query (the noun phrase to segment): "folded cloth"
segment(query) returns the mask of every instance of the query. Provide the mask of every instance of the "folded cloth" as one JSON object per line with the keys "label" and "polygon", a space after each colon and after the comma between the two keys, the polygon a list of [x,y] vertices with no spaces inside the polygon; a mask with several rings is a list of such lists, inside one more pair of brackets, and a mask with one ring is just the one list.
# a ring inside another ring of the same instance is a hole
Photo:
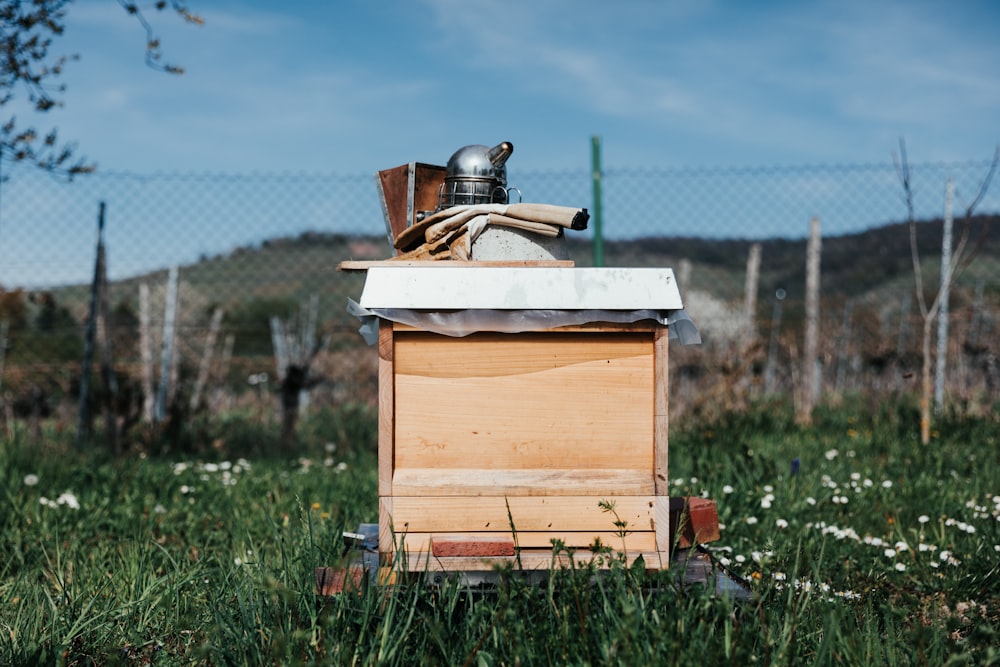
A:
{"label": "folded cloth", "polygon": [[557,237],[561,233],[563,228],[560,226],[543,222],[536,222],[531,220],[521,219],[497,213],[489,213],[488,219],[489,224],[516,228],[542,235],[550,237]]}
{"label": "folded cloth", "polygon": [[589,214],[586,208],[577,208],[548,204],[526,203],[508,204],[506,211],[498,211],[502,214],[514,218],[541,223],[553,224],[575,230],[586,230],[589,219]]}
{"label": "folded cloth", "polygon": [[555,225],[575,230],[586,230],[589,219],[588,209],[546,204],[523,203],[511,204],[492,204],[460,205],[434,212],[403,231],[394,240],[394,247],[401,251],[408,251],[423,243],[435,242],[477,215],[486,214],[498,214],[525,221]]}
{"label": "folded cloth", "polygon": [[589,218],[588,209],[584,209],[544,204],[484,204],[455,206],[435,212],[399,234],[393,242],[398,252],[394,260],[431,260],[446,259],[467,260],[472,256],[471,245],[488,224],[511,227],[550,237],[558,237],[564,228],[577,230],[585,229]]}
{"label": "folded cloth", "polygon": [[[443,223],[457,216],[459,220],[468,219],[481,213],[502,212],[507,208],[507,204],[481,204],[477,205],[460,205],[437,211],[404,230],[394,239],[394,247],[399,250],[407,251],[420,244],[432,240],[427,237],[427,230],[432,227],[440,231]],[[456,228],[454,225],[445,231]],[[449,225],[443,225],[446,229]]]}

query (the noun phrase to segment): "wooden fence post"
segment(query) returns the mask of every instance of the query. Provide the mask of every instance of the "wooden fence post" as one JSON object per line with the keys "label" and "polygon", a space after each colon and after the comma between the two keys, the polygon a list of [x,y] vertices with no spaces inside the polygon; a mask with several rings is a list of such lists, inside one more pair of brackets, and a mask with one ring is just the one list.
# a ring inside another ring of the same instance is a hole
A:
{"label": "wooden fence post", "polygon": [[806,325],[800,396],[797,412],[797,422],[804,424],[811,424],[812,412],[818,397],[819,383],[818,347],[821,236],[819,218],[813,218],[810,227],[810,235],[807,245],[806,270]]}

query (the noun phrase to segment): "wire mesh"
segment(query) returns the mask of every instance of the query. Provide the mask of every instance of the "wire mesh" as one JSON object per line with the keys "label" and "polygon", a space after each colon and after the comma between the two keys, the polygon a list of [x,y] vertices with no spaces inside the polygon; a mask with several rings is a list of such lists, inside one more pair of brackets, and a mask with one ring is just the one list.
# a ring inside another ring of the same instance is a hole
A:
{"label": "wire mesh", "polygon": [[[161,356],[168,268],[179,267],[176,385],[185,398],[192,393],[203,357],[211,363],[209,398],[218,409],[237,406],[240,400],[270,401],[278,382],[272,319],[278,318],[294,336],[322,344],[311,401],[375,400],[374,356],[360,348],[355,322],[345,311],[347,299],[359,295],[364,276],[336,270],[344,259],[379,259],[391,256],[373,174],[295,173],[96,173],[67,182],[40,172],[19,168],[0,185],[0,322],[6,322],[0,389],[8,413],[45,412],[71,422],[82,369],[82,350],[96,256],[98,209],[104,201],[111,346],[116,371],[141,403],[142,344],[153,350],[154,367]],[[669,264],[677,270],[687,306],[706,335],[706,350],[679,353],[677,376],[689,379],[716,373],[727,364],[761,392],[770,336],[779,342],[779,386],[793,384],[800,344],[802,270],[771,274],[773,254],[804,240],[812,217],[821,219],[826,249],[837,249],[827,241],[903,222],[907,213],[896,168],[885,163],[739,168],[607,168],[602,175],[603,225],[607,265]],[[870,285],[834,285],[835,298],[824,303],[824,383],[829,390],[871,387],[880,365],[912,358],[920,320],[912,290],[905,228],[895,233],[902,246],[876,246],[851,258],[861,266],[882,265],[891,260],[903,269],[889,290],[872,297]],[[998,286],[997,251],[987,254],[955,300],[957,374],[966,374],[970,389],[993,392]],[[912,163],[914,210],[918,221],[941,218],[946,179],[955,181],[957,219],[976,194],[990,162]],[[508,166],[508,181],[526,200],[587,208],[593,200],[591,170],[536,171]],[[758,303],[748,325],[744,291],[746,252],[752,241],[765,244]],[[590,264],[591,232],[569,232],[568,246],[578,265]],[[1000,187],[992,187],[977,207],[978,214],[1000,213]],[[775,330],[772,296],[776,288],[788,290],[780,332]],[[311,299],[318,300],[317,331],[304,331],[302,313]],[[756,354],[736,354],[735,343],[755,331]],[[209,350],[209,324],[216,309],[224,311],[222,326]],[[149,291],[148,308],[142,311],[139,285]],[[148,318],[146,340],[138,335],[142,318]]]}

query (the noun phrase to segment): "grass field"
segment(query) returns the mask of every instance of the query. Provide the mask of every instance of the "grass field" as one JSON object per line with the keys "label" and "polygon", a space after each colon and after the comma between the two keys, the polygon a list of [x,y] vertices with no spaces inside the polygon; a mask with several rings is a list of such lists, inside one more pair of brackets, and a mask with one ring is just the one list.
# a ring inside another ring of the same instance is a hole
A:
{"label": "grass field", "polygon": [[739,604],[701,589],[681,591],[674,570],[653,575],[621,566],[611,553],[607,575],[595,578],[589,561],[554,574],[546,585],[529,585],[510,570],[486,593],[413,582],[324,599],[315,596],[313,569],[342,559],[340,532],[376,519],[375,415],[356,405],[313,416],[305,423],[301,449],[293,455],[277,455],[278,426],[258,414],[193,429],[193,453],[111,459],[97,451],[77,452],[68,437],[54,434],[37,443],[17,431],[0,444],[0,665],[336,664],[531,665],[545,664],[702,665],[728,664],[961,665],[1000,664],[1000,415],[971,419],[942,416],[930,446],[918,444],[916,410],[904,400],[868,412],[850,405],[818,411],[813,427],[797,427],[786,405],[766,405],[704,423],[675,424],[670,443],[672,488],[679,495],[703,495],[717,500],[724,530],[712,553],[753,586],[753,600]]}

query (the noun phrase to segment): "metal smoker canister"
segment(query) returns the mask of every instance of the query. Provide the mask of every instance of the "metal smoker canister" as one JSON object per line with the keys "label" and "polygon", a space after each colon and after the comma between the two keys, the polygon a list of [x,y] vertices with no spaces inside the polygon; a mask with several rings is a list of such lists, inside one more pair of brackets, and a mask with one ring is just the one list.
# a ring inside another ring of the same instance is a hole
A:
{"label": "metal smoker canister", "polygon": [[461,148],[452,155],[447,164],[444,182],[439,191],[438,210],[458,205],[470,205],[494,203],[508,204],[508,194],[505,163],[514,149],[511,142],[503,142],[492,148],[482,145],[471,145]]}

